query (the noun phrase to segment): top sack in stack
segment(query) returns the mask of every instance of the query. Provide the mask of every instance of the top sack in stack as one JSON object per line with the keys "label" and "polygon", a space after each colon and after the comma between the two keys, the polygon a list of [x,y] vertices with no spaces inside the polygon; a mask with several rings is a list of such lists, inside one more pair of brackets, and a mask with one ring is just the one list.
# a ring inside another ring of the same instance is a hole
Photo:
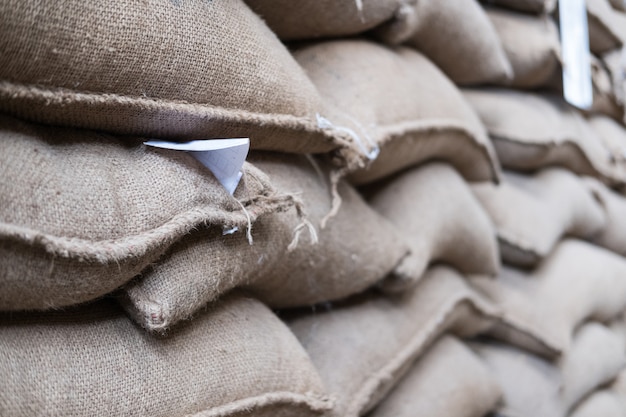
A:
{"label": "top sack in stack", "polygon": [[322,102],[314,87],[286,49],[262,21],[241,0],[187,1],[119,1],[86,5],[78,0],[36,2],[11,0],[0,3],[0,110],[21,118],[49,124],[102,130],[110,133],[178,139],[251,136],[252,148],[288,152],[327,152],[346,142],[340,132],[318,127],[316,113],[324,113]]}
{"label": "top sack in stack", "polygon": [[300,40],[322,38],[348,37],[370,31],[379,39],[390,44],[407,44],[421,51],[450,77],[456,84],[473,85],[508,80],[511,76],[511,68],[494,29],[479,4],[473,0],[332,0],[328,1],[248,0],[249,6],[260,15],[282,40]]}
{"label": "top sack in stack", "polygon": [[[432,62],[415,50],[404,47],[391,48],[361,39],[320,42],[307,45],[294,51],[294,56],[312,80],[330,107],[334,108],[330,121],[351,132],[357,142],[361,142],[365,152],[379,147],[379,155],[368,167],[352,173],[351,180],[358,185],[373,182],[408,167],[434,159],[448,161],[467,179],[477,181],[498,179],[499,167],[492,146],[479,119],[455,86]],[[346,160],[353,160],[356,155],[351,155]]]}

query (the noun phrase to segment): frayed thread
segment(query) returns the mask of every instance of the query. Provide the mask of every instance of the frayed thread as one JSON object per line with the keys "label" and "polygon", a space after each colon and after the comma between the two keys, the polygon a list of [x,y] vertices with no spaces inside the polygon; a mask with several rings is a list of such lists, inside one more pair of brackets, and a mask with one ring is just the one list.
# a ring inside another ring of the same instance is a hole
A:
{"label": "frayed thread", "polygon": [[332,200],[331,201],[331,208],[329,212],[323,217],[320,223],[320,227],[323,229],[325,228],[328,221],[332,218],[337,215],[341,206],[342,200],[341,196],[338,190],[339,182],[345,175],[345,170],[335,170],[330,173],[330,183]]}
{"label": "frayed thread", "polygon": [[307,215],[304,209],[304,205],[302,201],[293,195],[292,197],[297,214],[298,218],[301,218],[301,223],[297,225],[294,231],[294,236],[287,248],[288,252],[291,252],[297,248],[299,241],[301,235],[304,230],[308,230],[311,240],[311,244],[317,244],[319,241],[317,232],[313,224],[308,220]]}
{"label": "frayed thread", "polygon": [[252,223],[251,218],[248,211],[246,209],[244,205],[238,200],[236,200],[237,202],[241,207],[246,217],[247,223],[246,231],[246,235],[249,245],[253,245],[252,230]]}
{"label": "frayed thread", "polygon": [[[344,126],[339,126],[335,125],[326,118],[316,113],[317,124],[319,128],[326,129],[332,129],[349,135],[365,157],[371,162],[379,156],[380,151],[380,147],[372,140],[367,131],[358,121],[346,114],[342,114],[348,121],[357,127],[371,148],[368,150],[360,136],[352,129]],[[342,200],[338,190],[339,181],[346,175],[358,166],[362,166],[362,161],[357,161],[350,157],[343,156],[348,165],[341,169],[330,172],[330,183],[332,200],[330,212],[324,216],[320,223],[322,229],[326,227],[327,222],[337,214],[341,206]]]}
{"label": "frayed thread", "polygon": [[318,244],[318,236],[314,226],[308,219],[304,219],[294,230],[294,237],[292,241],[287,248],[288,252],[291,252],[297,248],[299,241],[300,236],[303,231],[307,229],[311,238],[312,244]]}

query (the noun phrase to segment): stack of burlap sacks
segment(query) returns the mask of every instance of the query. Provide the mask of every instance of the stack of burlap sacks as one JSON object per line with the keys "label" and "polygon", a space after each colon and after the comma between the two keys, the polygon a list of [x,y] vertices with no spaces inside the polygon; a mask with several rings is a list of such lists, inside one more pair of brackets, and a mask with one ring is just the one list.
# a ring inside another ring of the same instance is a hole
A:
{"label": "stack of burlap sacks", "polygon": [[[626,141],[622,45],[626,40],[624,5],[619,1],[587,0],[591,49],[593,53],[594,108],[584,114],[564,103],[560,89],[560,44],[552,0],[459,1],[359,0],[323,1],[249,0],[110,2],[87,4],[78,1],[10,2],[0,5],[0,416],[58,415],[163,416],[486,416],[624,416],[626,409],[626,200],[620,191],[626,183]],[[249,136],[252,149],[236,192],[232,196],[193,155],[143,146],[148,137],[175,141]]]}

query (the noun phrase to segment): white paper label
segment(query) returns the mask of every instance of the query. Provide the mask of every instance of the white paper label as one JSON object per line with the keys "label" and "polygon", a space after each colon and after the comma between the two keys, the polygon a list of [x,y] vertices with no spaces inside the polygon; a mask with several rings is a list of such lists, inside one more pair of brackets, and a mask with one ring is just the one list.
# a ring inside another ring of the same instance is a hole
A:
{"label": "white paper label", "polygon": [[581,109],[587,109],[591,107],[593,101],[588,26],[585,0],[559,0],[560,32],[562,48],[563,70],[563,84],[564,96],[567,102]]}
{"label": "white paper label", "polygon": [[148,141],[143,143],[146,145],[166,149],[182,151],[188,152],[209,169],[231,195],[233,194],[242,176],[241,169],[249,150],[249,138],[234,138],[232,139],[219,139],[197,140],[183,143],[179,142],[157,141]]}

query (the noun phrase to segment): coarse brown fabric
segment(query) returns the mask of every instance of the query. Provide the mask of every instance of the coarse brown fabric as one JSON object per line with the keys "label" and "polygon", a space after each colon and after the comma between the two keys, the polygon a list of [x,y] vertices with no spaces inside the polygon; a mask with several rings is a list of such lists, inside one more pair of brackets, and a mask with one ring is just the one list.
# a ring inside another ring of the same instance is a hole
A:
{"label": "coarse brown fabric", "polygon": [[590,50],[595,54],[600,54],[619,47],[626,41],[626,15],[614,9],[608,0],[586,0],[589,35],[589,42]]}
{"label": "coarse brown fabric", "polygon": [[568,415],[574,406],[599,387],[607,384],[617,376],[626,362],[626,353],[624,340],[606,327],[598,323],[590,322],[580,327],[575,334],[571,348],[558,361],[550,362],[523,351],[496,343],[472,343],[471,345],[485,361],[492,371],[504,393],[504,402],[500,411],[507,416],[523,416],[556,417]]}
{"label": "coarse brown fabric", "polygon": [[419,262],[413,269],[403,274],[398,270],[384,282],[383,287],[389,290],[401,290],[415,283],[431,263],[442,262],[450,265],[464,274],[498,275],[500,263],[495,230],[489,218],[478,202],[461,176],[449,165],[438,162],[432,162],[420,167],[409,169],[384,182],[371,192],[368,199],[373,208],[395,225],[412,247],[415,257]]}
{"label": "coarse brown fabric", "polygon": [[379,40],[389,44],[405,43],[419,49],[440,68],[456,83],[469,85],[508,80],[511,76],[511,68],[493,27],[477,1],[453,0],[359,0],[311,0],[295,2],[287,0],[247,0],[248,5],[262,17],[282,40],[296,40],[353,36],[369,31]]}
{"label": "coarse brown fabric", "polygon": [[53,308],[88,301],[118,288],[160,257],[170,246],[193,230],[204,224],[230,228],[237,226],[244,231],[248,222],[265,213],[289,209],[295,202],[293,196],[279,195],[270,184],[267,176],[249,164],[245,164],[243,180],[233,197],[225,190],[208,169],[187,153],[149,148],[136,139],[119,139],[95,132],[31,125],[3,116],[0,120],[0,310],[39,309]]}
{"label": "coarse brown fabric", "polygon": [[557,0],[483,0],[484,3],[491,4],[512,10],[529,13],[538,14],[548,14],[554,11],[557,4]]}
{"label": "coarse brown fabric", "polygon": [[626,256],[626,197],[613,191],[595,179],[587,178],[585,183],[589,190],[598,202],[605,214],[606,220],[606,226],[594,237],[593,242],[623,256]]}
{"label": "coarse brown fabric", "polygon": [[454,82],[461,85],[473,85],[489,83],[507,83],[512,77],[512,69],[495,30],[480,4],[474,0],[416,0],[403,4],[396,14],[395,18],[377,29],[376,34],[386,42],[392,44],[404,43],[419,50],[435,64]]}
{"label": "coarse brown fabric", "polygon": [[613,161],[617,164],[622,165],[626,165],[626,128],[622,125],[611,118],[605,116],[597,115],[589,118],[589,124],[595,132],[604,146],[608,151]]}
{"label": "coarse brown fabric", "polygon": [[0,317],[0,415],[14,417],[40,415],[53,416],[193,416],[197,417],[274,416],[319,416],[332,407],[332,402],[324,393],[324,387],[309,358],[292,334],[270,310],[254,299],[238,294],[224,299],[190,323],[165,337],[155,338],[133,324],[113,302],[107,300],[62,312],[42,313],[3,313]]}
{"label": "coarse brown fabric", "polygon": [[395,19],[401,8],[412,4],[415,0],[303,0],[295,2],[290,0],[245,0],[249,7],[256,12],[279,37],[284,40],[302,40],[320,38],[334,38],[358,35]]}
{"label": "coarse brown fabric", "polygon": [[322,378],[329,393],[337,399],[331,416],[352,417],[362,415],[376,406],[410,368],[412,364],[439,335],[447,331],[460,336],[472,336],[493,325],[499,314],[466,284],[462,276],[447,267],[436,267],[429,270],[424,278],[414,290],[393,296],[371,292],[326,309],[318,309],[287,319],[288,324],[305,348]]}
{"label": "coarse brown fabric", "polygon": [[[626,308],[626,259],[606,250],[585,242],[573,240],[565,240],[530,274],[504,266],[498,280],[473,278],[472,285],[502,309],[505,323],[512,323],[519,329],[523,329],[556,350],[563,352],[569,348],[574,330],[580,323],[591,319],[602,322],[612,319]],[[507,333],[505,325],[493,330],[493,335],[508,342],[547,356],[513,334]]]}
{"label": "coarse brown fabric", "polygon": [[[207,230],[187,237],[171,248],[168,254],[125,288],[125,304],[136,320],[150,330],[163,331],[177,322],[191,316],[195,311],[234,287],[247,287],[271,307],[292,307],[339,299],[364,290],[383,279],[389,272],[406,261],[411,264],[416,263],[407,258],[410,249],[394,226],[369,207],[352,187],[342,181],[339,189],[343,202],[336,216],[329,220],[326,227],[317,231],[319,243],[315,244],[306,230],[302,231],[295,248],[289,248],[300,220],[295,212],[264,215],[254,223],[252,230],[253,245],[241,234],[222,236],[221,230]],[[316,226],[331,207],[331,191],[327,183],[328,167],[301,156],[265,153],[252,153],[248,159],[268,175],[273,185],[280,191],[297,194],[310,221]]]}
{"label": "coarse brown fabric", "polygon": [[502,416],[565,417],[565,412],[561,397],[562,377],[560,370],[555,364],[532,354],[509,345],[492,342],[474,342],[469,345],[481,358],[491,371],[493,376],[497,381],[503,393],[504,399],[497,412]]}
{"label": "coarse brown fabric", "polygon": [[501,397],[501,389],[483,362],[462,342],[451,336],[442,336],[412,367],[407,374],[390,393],[368,416],[373,417],[406,417],[421,416],[444,417],[454,416],[461,417],[483,417],[490,411],[494,410]]}
{"label": "coarse brown fabric", "polygon": [[626,342],[621,335],[598,323],[590,322],[580,327],[575,334],[571,349],[559,360],[558,365],[561,370],[563,377],[562,397],[565,407],[569,410],[582,399],[597,388],[613,380],[626,365]]}
{"label": "coarse brown fabric", "polygon": [[533,267],[550,253],[561,238],[567,236],[589,239],[593,237],[604,228],[606,221],[604,212],[598,203],[589,192],[583,180],[569,171],[559,168],[546,168],[533,175],[525,175],[506,170],[502,176],[503,182],[497,186],[488,183],[472,184],[472,190],[496,226],[501,255],[504,263],[524,267]]}
{"label": "coarse brown fabric", "polygon": [[351,131],[363,145],[364,150],[372,150],[375,146],[380,147],[380,154],[368,167],[353,174],[350,179],[355,183],[362,184],[382,178],[402,169],[428,160],[437,159],[448,161],[467,178],[473,180],[497,180],[499,168],[490,142],[479,119],[455,86],[440,70],[421,54],[409,48],[401,47],[393,49],[364,40],[341,40],[312,44],[296,50],[294,55],[318,88],[321,94],[335,110],[329,117],[332,124]]}
{"label": "coarse brown fabric", "polygon": [[119,134],[169,138],[251,137],[252,148],[290,152],[327,152],[350,140],[339,133],[319,127],[315,115],[326,111],[313,85],[269,28],[240,0],[142,1],[102,2],[86,6],[81,0],[63,0],[47,2],[9,0],[0,5],[0,53],[3,63],[0,67],[0,110],[36,122],[102,130]]}
{"label": "coarse brown fabric", "polygon": [[549,166],[561,166],[581,175],[595,176],[612,185],[618,185],[626,183],[626,168],[614,161],[609,152],[583,117],[556,95],[532,93],[500,89],[466,89],[465,96],[477,111],[490,134],[500,161],[505,168],[524,171],[532,171]]}
{"label": "coarse brown fabric", "polygon": [[536,16],[495,8],[487,7],[486,11],[501,41],[502,46],[512,67],[513,76],[509,83],[502,83],[518,88],[533,88],[547,86],[556,73],[560,70],[560,45],[558,29],[552,17],[548,15]]}

